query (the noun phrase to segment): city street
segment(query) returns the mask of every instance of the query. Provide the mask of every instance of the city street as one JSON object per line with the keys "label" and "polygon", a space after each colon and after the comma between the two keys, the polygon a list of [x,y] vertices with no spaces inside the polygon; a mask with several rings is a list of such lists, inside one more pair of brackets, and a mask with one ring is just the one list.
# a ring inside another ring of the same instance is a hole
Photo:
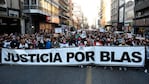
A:
{"label": "city street", "polygon": [[52,66],[27,66],[9,65],[1,65],[0,68],[0,84],[149,84],[149,74],[147,73],[145,73],[141,70],[136,70],[132,69],[127,71],[111,70],[110,69],[104,70],[103,67],[91,67],[87,68],[73,67]]}
{"label": "city street", "polygon": [[0,0],[0,84],[149,84],[149,5],[148,0]]}

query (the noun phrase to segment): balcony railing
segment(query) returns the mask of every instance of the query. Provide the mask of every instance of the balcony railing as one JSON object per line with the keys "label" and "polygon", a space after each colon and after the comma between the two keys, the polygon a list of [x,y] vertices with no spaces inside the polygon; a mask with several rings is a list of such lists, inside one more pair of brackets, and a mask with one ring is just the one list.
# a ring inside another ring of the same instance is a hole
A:
{"label": "balcony railing", "polygon": [[[24,10],[33,10],[31,9],[35,10],[39,10],[38,11],[37,13],[41,13],[41,11],[44,15],[45,14],[51,15],[52,11],[47,9],[40,6],[34,5],[24,5]],[[28,13],[33,13],[31,11],[27,11],[29,12],[25,12]]]}
{"label": "balcony railing", "polygon": [[65,18],[65,19],[69,19],[71,17],[66,13],[60,13],[59,16]]}
{"label": "balcony railing", "polygon": [[138,19],[136,18],[141,18],[149,16],[149,12],[147,12],[141,15],[136,15],[136,17],[134,18]]}
{"label": "balcony railing", "polygon": [[65,1],[61,0],[60,1],[60,6],[63,10],[68,11],[69,11],[68,5],[70,4],[66,4],[62,3]]}
{"label": "balcony railing", "polygon": [[[141,2],[137,4],[136,3],[135,10],[136,11],[138,11],[145,8],[149,7],[149,5],[148,1],[144,1],[142,2]],[[140,0],[140,1],[141,1],[142,0]]]}
{"label": "balcony railing", "polygon": [[62,2],[67,5],[69,4],[68,1],[69,0],[59,0]]}
{"label": "balcony railing", "polygon": [[60,7],[67,12],[69,12],[69,8],[61,5]]}

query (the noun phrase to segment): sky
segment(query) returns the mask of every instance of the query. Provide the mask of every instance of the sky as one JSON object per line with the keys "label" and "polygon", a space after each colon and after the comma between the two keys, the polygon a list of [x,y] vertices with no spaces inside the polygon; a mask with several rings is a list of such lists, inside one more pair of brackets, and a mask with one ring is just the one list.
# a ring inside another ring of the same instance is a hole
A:
{"label": "sky", "polygon": [[87,17],[89,25],[95,24],[96,19],[95,21],[96,18],[97,20],[97,16],[100,9],[99,10],[100,4],[100,0],[73,0],[73,2],[78,3],[76,4],[80,5],[85,17]]}

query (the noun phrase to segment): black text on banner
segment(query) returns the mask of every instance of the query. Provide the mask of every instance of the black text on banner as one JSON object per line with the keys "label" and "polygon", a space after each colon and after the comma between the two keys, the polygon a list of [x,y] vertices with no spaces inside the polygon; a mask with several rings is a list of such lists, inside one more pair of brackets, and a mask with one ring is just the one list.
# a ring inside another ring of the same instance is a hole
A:
{"label": "black text on banner", "polygon": [[83,49],[77,48],[67,48],[49,49],[41,49],[29,50],[11,49],[2,49],[2,63],[5,64],[14,64],[31,65],[77,65],[88,64],[92,63],[97,65],[106,66],[127,66],[140,67],[144,66],[145,56],[145,48],[143,47],[84,47]]}

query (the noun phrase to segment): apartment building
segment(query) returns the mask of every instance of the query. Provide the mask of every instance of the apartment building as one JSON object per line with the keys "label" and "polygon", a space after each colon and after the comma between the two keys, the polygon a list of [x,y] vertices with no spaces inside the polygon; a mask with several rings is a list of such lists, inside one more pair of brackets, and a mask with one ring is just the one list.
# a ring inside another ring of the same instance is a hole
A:
{"label": "apartment building", "polygon": [[60,13],[59,11],[60,24],[63,25],[69,25],[70,15],[69,17],[69,12],[70,8],[69,7],[69,0],[59,0],[59,6],[60,4],[59,9]]}
{"label": "apartment building", "polygon": [[100,22],[102,23],[100,23],[102,27],[108,28],[109,31],[109,28],[107,27],[111,26],[111,0],[101,0],[101,11],[100,16],[101,14],[100,20],[101,18]]}
{"label": "apartment building", "polygon": [[147,35],[149,36],[149,5],[148,0],[135,0],[135,12],[134,25],[134,29],[136,34],[140,34],[148,36]]}
{"label": "apartment building", "polygon": [[24,0],[24,11],[22,11],[26,14],[27,14],[28,19],[27,17],[25,24],[26,22],[26,32],[34,33],[35,32],[43,31],[48,33],[52,33],[54,32],[54,28],[59,25],[60,21],[59,16],[59,0]]}
{"label": "apartment building", "polygon": [[22,11],[22,6],[21,6],[23,2],[22,0],[15,0],[15,3],[14,0],[0,0],[0,33],[21,33],[21,32],[24,28],[24,21],[22,19],[22,13],[21,9]]}
{"label": "apartment building", "polygon": [[133,26],[134,12],[134,0],[126,0],[125,3],[125,14],[124,18],[125,16],[124,21],[124,31],[127,32],[132,32],[133,34],[134,30]]}
{"label": "apartment building", "polygon": [[117,30],[119,19],[119,7],[118,3],[119,5],[119,0],[111,0],[111,23],[113,27],[114,32],[116,30]]}

